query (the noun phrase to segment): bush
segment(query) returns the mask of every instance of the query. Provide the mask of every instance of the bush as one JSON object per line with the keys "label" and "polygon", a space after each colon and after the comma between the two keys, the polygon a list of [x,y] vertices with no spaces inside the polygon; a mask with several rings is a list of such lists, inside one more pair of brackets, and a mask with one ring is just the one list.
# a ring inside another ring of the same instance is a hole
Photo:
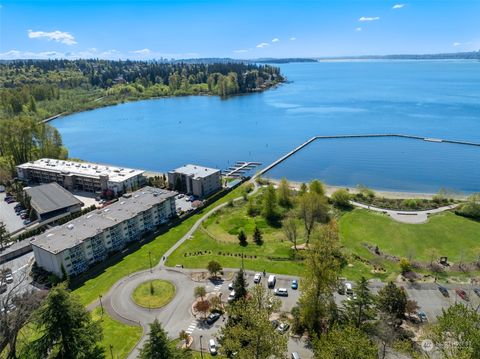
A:
{"label": "bush", "polygon": [[412,267],[411,262],[407,259],[402,257],[399,263],[401,270],[402,274],[404,274],[412,271]]}
{"label": "bush", "polygon": [[349,208],[351,207],[350,200],[350,195],[348,191],[344,189],[339,189],[332,194],[331,198],[334,205],[341,208]]}

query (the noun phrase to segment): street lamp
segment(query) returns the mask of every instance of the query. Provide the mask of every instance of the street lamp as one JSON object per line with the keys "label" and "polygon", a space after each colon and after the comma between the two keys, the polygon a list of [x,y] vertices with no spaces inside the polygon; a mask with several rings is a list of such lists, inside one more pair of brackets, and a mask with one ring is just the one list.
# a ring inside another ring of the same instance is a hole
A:
{"label": "street lamp", "polygon": [[203,352],[202,341],[203,335],[200,335],[200,348],[201,358],[203,359]]}
{"label": "street lamp", "polygon": [[149,256],[150,270],[150,272],[152,272],[152,266],[151,255],[151,251],[148,252]]}
{"label": "street lamp", "polygon": [[100,293],[99,298],[101,309],[101,313],[103,317],[104,311],[102,300],[102,296]]}

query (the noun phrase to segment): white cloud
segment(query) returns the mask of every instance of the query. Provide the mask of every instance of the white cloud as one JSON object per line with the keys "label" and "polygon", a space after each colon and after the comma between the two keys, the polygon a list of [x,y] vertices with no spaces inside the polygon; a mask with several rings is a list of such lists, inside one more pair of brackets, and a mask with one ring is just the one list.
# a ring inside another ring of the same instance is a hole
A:
{"label": "white cloud", "polygon": [[275,39],[272,39],[272,43],[275,43],[281,41],[277,38],[273,38]]}
{"label": "white cloud", "polygon": [[147,55],[151,54],[151,50],[147,48],[146,48],[139,50],[131,51],[131,53],[141,55]]}
{"label": "white cloud", "polygon": [[363,22],[365,22],[376,21],[380,19],[380,17],[376,16],[378,17],[362,17],[364,16],[360,17],[358,21]]}
{"label": "white cloud", "polygon": [[391,8],[394,9],[400,9],[406,6],[404,5],[406,4],[396,4]]}
{"label": "white cloud", "polygon": [[455,47],[461,46],[463,44],[459,42],[454,42],[453,45]]}
{"label": "white cloud", "polygon": [[234,50],[234,53],[245,53],[249,51],[250,50],[244,49],[237,49],[239,50]]}
{"label": "white cloud", "polygon": [[261,43],[255,46],[258,48],[264,48],[268,46],[269,46],[269,44],[264,42],[262,43]]}
{"label": "white cloud", "polygon": [[291,37],[290,39],[291,41],[295,41],[296,39],[296,37]]}
{"label": "white cloud", "polygon": [[362,27],[356,27],[355,30],[357,32],[361,32],[362,31]]}
{"label": "white cloud", "polygon": [[62,43],[70,46],[73,45],[77,44],[76,40],[75,40],[74,36],[67,32],[58,31],[58,30],[50,32],[40,31],[36,31],[28,30],[28,37],[32,39],[41,39],[43,38],[48,40],[49,41],[54,41]]}

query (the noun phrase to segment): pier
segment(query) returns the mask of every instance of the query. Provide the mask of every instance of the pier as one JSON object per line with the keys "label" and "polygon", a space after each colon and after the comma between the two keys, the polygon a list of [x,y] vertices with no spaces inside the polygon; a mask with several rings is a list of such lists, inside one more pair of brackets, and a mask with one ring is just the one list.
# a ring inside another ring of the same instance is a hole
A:
{"label": "pier", "polygon": [[320,136],[318,135],[311,138],[281,157],[276,160],[272,163],[266,167],[260,170],[253,178],[259,177],[270,170],[278,165],[311,143],[316,140],[329,139],[371,138],[385,138],[392,137],[409,139],[418,140],[440,144],[445,143],[480,147],[480,143],[476,142],[454,140],[435,138],[425,137],[413,135],[399,134],[345,134],[347,135],[342,135]]}

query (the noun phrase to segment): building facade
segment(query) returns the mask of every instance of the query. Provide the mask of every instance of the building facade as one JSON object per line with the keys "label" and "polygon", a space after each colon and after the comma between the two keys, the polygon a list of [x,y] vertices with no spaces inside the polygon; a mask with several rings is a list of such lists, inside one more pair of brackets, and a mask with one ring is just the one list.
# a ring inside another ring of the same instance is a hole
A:
{"label": "building facade", "polygon": [[201,198],[206,197],[218,191],[222,188],[221,173],[219,169],[210,168],[189,164],[168,172],[168,184],[170,189],[174,189],[178,191],[194,195]]}
{"label": "building facade", "polygon": [[17,175],[20,180],[30,183],[48,183],[55,182],[59,184],[70,191],[83,191],[100,193],[108,189],[113,191],[115,194],[124,193],[139,188],[145,184],[144,171],[140,170],[82,162],[76,162],[44,158],[38,160],[25,163],[17,166]]}
{"label": "building facade", "polygon": [[174,192],[149,187],[145,187],[140,190],[125,195],[116,202],[104,208],[88,213],[61,226],[53,228],[34,238],[31,243],[37,264],[42,268],[59,276],[63,274],[62,266],[68,275],[74,276],[85,271],[92,265],[105,259],[110,253],[118,251],[125,247],[129,242],[140,240],[144,234],[169,221],[176,213]]}

